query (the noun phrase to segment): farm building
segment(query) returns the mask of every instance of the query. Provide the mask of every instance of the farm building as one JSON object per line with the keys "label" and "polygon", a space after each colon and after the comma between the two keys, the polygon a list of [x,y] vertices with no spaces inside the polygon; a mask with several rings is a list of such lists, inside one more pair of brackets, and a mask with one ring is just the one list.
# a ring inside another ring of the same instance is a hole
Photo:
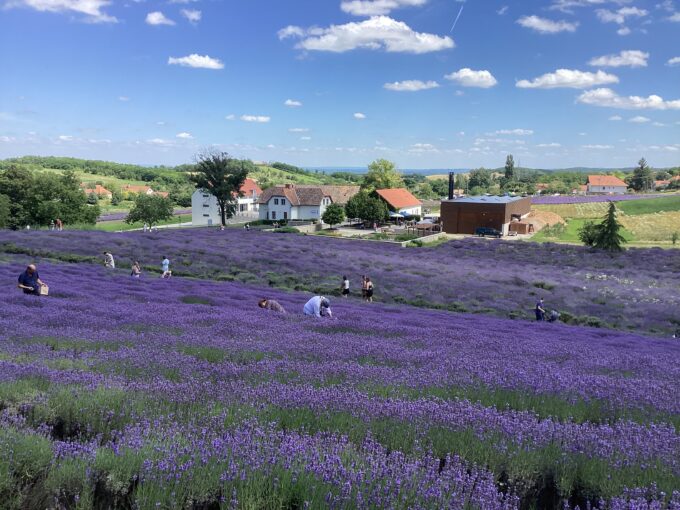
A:
{"label": "farm building", "polygon": [[[215,196],[203,190],[196,190],[192,196],[192,225],[196,226],[215,225],[221,224],[221,215],[219,206]],[[238,199],[236,214],[244,215],[248,213],[255,213],[258,209],[258,201],[262,191],[253,179],[247,178],[240,189],[241,195]]]}
{"label": "farm building", "polygon": [[441,210],[441,218],[445,232],[451,234],[474,234],[476,229],[482,227],[493,228],[500,231],[506,236],[513,220],[519,222],[531,213],[531,197],[491,196],[479,196],[446,200],[442,201]]}
{"label": "farm building", "polygon": [[405,216],[418,216],[422,215],[422,202],[407,190],[403,188],[399,188],[397,189],[386,189],[376,190],[377,195],[384,201],[385,201],[392,212]]}
{"label": "farm building", "polygon": [[259,201],[259,217],[263,220],[317,220],[321,218],[327,206],[333,203],[344,205],[361,189],[357,186],[320,186],[287,184],[282,186],[276,186],[265,190]]}
{"label": "farm building", "polygon": [[101,198],[111,199],[113,195],[111,194],[113,193],[101,185],[97,184],[94,188],[89,188],[86,183],[81,183],[81,187],[86,195],[94,194]]}
{"label": "farm building", "polygon": [[626,183],[617,177],[608,175],[588,175],[587,192],[593,194],[625,194],[628,187]]}
{"label": "farm building", "polygon": [[122,192],[128,194],[132,195],[136,194],[153,195],[155,191],[151,187],[143,185],[126,185],[122,187]]}

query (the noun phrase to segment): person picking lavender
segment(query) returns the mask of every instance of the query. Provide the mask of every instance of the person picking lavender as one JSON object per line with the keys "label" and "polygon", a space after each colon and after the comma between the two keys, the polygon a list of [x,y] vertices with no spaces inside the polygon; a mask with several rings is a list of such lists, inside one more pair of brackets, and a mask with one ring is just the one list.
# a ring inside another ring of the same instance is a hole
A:
{"label": "person picking lavender", "polygon": [[330,303],[328,299],[322,296],[316,296],[312,298],[305,304],[303,309],[304,315],[310,316],[314,316],[319,318],[324,317],[333,318],[332,312],[330,307]]}
{"label": "person picking lavender", "polygon": [[30,264],[24,272],[18,277],[18,288],[22,289],[25,294],[41,295],[41,288],[47,285],[40,279],[36,266],[34,264]]}

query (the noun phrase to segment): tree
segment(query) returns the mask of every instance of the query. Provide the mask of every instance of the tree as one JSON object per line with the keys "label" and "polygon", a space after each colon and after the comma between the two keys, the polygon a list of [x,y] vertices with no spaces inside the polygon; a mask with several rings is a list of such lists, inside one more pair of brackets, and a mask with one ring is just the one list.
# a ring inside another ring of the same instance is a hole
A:
{"label": "tree", "polygon": [[0,195],[0,228],[5,228],[10,226],[10,199],[5,195]]}
{"label": "tree", "polygon": [[606,251],[613,252],[618,252],[624,249],[622,245],[626,242],[625,238],[620,234],[621,226],[617,219],[617,210],[614,202],[610,202],[607,214],[601,223],[586,222],[583,227],[579,230],[579,238],[585,245]]}
{"label": "tree", "polygon": [[505,168],[505,177],[507,181],[510,181],[514,180],[514,159],[512,155],[508,155],[506,159]]}
{"label": "tree", "polygon": [[647,191],[653,189],[654,183],[654,174],[643,157],[638,163],[638,167],[634,171],[629,183],[632,188],[637,191]]}
{"label": "tree", "polygon": [[598,234],[594,247],[600,249],[611,252],[616,252],[623,251],[623,245],[626,241],[624,237],[619,233],[622,227],[617,218],[617,210],[614,202],[610,202],[608,212],[602,223],[599,225]]}
{"label": "tree", "polygon": [[401,175],[396,169],[395,164],[385,159],[378,159],[371,163],[368,168],[368,172],[363,180],[362,189],[371,192],[377,189],[403,188],[405,185]]}
{"label": "tree", "polygon": [[115,206],[120,204],[123,200],[124,198],[122,192],[118,189],[112,191],[111,205]]}
{"label": "tree", "polygon": [[94,192],[90,192],[92,193],[89,193],[87,199],[87,203],[91,205],[97,205],[99,199],[98,195]]}
{"label": "tree", "polygon": [[233,159],[228,153],[211,151],[198,155],[198,161],[195,167],[195,172],[191,177],[197,188],[213,195],[217,200],[220,212],[222,226],[226,225],[226,220],[235,214],[241,189],[248,174],[255,167],[250,161]]}
{"label": "tree", "polygon": [[389,216],[389,211],[384,201],[370,195],[366,192],[362,191],[349,200],[345,207],[347,217],[354,219],[358,218],[365,222],[371,223],[385,221]]}
{"label": "tree", "polygon": [[330,204],[323,213],[322,218],[323,222],[328,224],[332,227],[343,222],[345,218],[345,210],[343,206],[339,204]]}
{"label": "tree", "polygon": [[133,206],[126,218],[125,222],[129,224],[138,223],[145,223],[152,226],[162,221],[172,218],[173,214],[173,205],[170,199],[157,195],[150,195],[140,194],[135,197]]}
{"label": "tree", "polygon": [[479,168],[481,169],[472,170],[469,175],[468,184],[469,188],[481,188],[485,190],[489,188],[492,183],[492,179],[491,172],[483,168]]}

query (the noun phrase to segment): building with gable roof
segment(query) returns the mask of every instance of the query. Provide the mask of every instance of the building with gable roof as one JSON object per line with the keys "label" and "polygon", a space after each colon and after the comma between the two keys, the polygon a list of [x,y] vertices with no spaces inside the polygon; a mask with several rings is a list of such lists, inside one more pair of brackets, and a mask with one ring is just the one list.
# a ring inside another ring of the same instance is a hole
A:
{"label": "building with gable roof", "polygon": [[287,184],[268,188],[259,199],[259,216],[261,220],[319,220],[329,205],[334,203],[344,205],[361,189],[357,186],[348,186],[302,185]]}
{"label": "building with gable roof", "polygon": [[607,175],[588,175],[587,192],[593,194],[624,194],[627,192],[628,186],[624,181],[615,176]]}
{"label": "building with gable roof", "polygon": [[[221,225],[221,215],[219,205],[215,196],[204,190],[196,190],[192,195],[192,225],[198,226]],[[256,181],[250,178],[246,178],[240,189],[236,213],[237,216],[249,216],[254,217],[258,210],[258,201],[262,192]]]}

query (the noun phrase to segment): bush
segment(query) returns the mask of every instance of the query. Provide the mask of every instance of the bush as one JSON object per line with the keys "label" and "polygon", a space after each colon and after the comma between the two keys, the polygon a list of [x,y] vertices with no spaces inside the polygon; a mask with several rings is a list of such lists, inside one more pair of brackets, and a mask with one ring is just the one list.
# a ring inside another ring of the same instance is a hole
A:
{"label": "bush", "polygon": [[276,233],[294,233],[299,234],[300,230],[294,227],[284,227],[273,230]]}

